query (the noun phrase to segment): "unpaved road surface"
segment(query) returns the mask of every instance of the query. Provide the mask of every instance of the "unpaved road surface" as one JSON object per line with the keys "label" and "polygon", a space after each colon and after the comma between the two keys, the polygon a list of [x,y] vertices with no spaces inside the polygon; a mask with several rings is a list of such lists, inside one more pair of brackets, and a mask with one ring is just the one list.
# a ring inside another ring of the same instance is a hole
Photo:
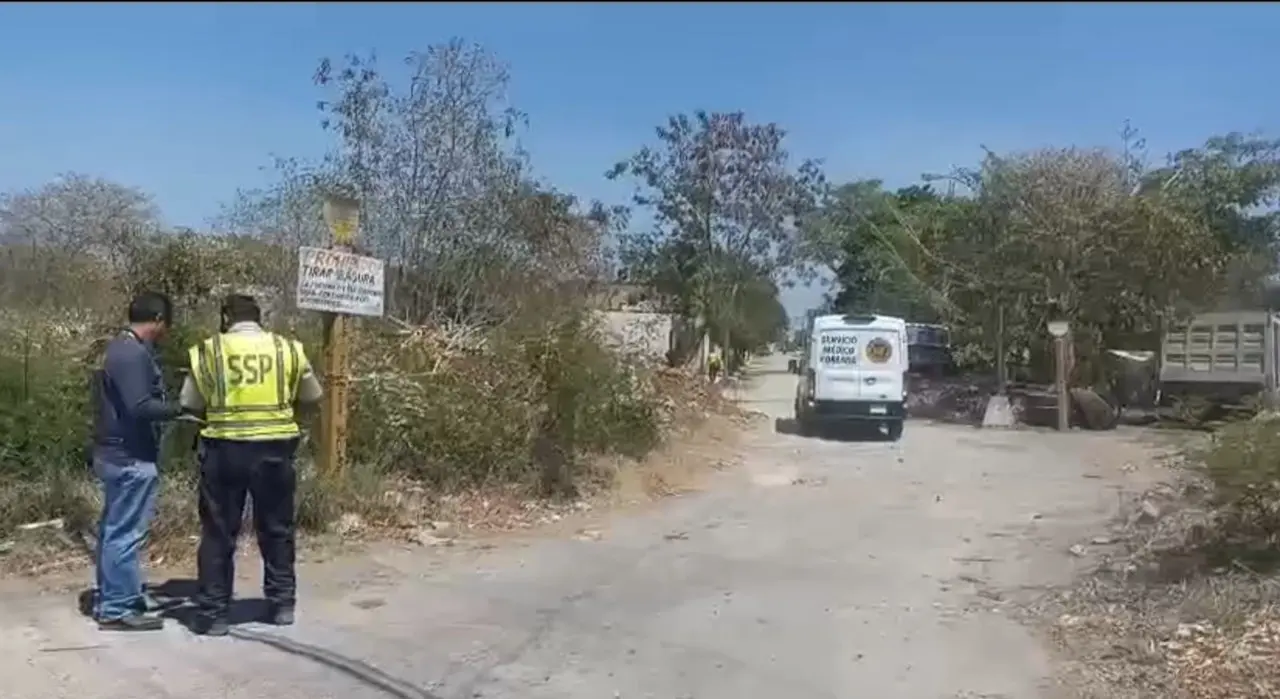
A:
{"label": "unpaved road surface", "polygon": [[[802,439],[762,426],[747,438],[741,465],[714,476],[704,490],[604,522],[599,538],[540,537],[484,548],[386,550],[359,560],[304,567],[299,625],[282,631],[249,625],[351,657],[442,698],[611,699],[785,699],[872,697],[904,699],[1056,698],[1050,657],[1030,632],[1009,617],[1011,600],[1069,580],[1084,561],[1066,550],[1097,532],[1117,504],[1119,454],[1142,452],[1131,435],[989,431],[912,422],[899,445]],[[0,670],[5,696],[122,699],[217,697],[224,699],[373,699],[391,695],[331,666],[244,639],[195,637],[174,623],[158,634],[107,635],[82,618],[66,593],[37,595],[12,585],[0,606]],[[790,416],[794,377],[784,372],[785,357],[763,360],[741,394],[748,406],[775,416]]]}

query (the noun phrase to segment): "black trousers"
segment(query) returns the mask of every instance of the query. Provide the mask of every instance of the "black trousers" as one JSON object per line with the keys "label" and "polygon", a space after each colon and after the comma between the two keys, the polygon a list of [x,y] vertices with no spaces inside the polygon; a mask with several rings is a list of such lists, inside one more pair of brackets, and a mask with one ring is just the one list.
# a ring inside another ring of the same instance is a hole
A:
{"label": "black trousers", "polygon": [[199,515],[201,526],[201,538],[198,551],[199,606],[206,615],[214,616],[225,615],[232,599],[236,545],[244,514],[246,495],[252,495],[253,520],[263,563],[263,596],[275,606],[293,607],[296,599],[295,552],[296,547],[295,500],[297,477],[294,460],[299,439],[250,441],[202,439],[200,449]]}

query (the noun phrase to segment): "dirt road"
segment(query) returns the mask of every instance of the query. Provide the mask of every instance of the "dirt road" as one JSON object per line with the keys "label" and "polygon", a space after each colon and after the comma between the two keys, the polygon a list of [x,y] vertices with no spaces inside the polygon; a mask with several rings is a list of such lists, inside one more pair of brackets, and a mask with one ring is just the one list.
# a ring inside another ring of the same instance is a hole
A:
{"label": "dirt road", "polygon": [[[426,692],[398,696],[588,699],[626,698],[705,699],[894,697],[920,699],[1053,698],[1050,658],[1026,629],[1008,617],[1010,600],[1068,580],[1085,559],[1066,553],[1071,544],[1087,541],[1117,504],[1111,463],[1137,449],[1123,434],[1100,435],[989,431],[911,423],[901,444],[831,442],[776,434],[770,426],[750,435],[741,467],[718,474],[703,493],[675,498],[646,512],[616,517],[595,540],[544,538],[488,549],[389,551],[368,560],[306,568],[299,624],[280,634],[364,662]],[[11,590],[0,606],[0,673],[11,696],[134,699],[173,697],[354,699],[396,696],[329,665],[241,638],[197,639],[175,624],[154,635],[105,635],[81,618],[66,595],[33,596]],[[794,380],[781,357],[764,360],[742,391],[744,403],[770,415],[789,416]]]}

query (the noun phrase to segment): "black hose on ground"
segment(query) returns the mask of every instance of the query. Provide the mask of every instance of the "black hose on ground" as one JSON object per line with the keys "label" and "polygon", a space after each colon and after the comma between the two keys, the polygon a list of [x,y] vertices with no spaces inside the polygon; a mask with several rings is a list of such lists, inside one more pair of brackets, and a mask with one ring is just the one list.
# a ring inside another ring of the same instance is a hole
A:
{"label": "black hose on ground", "polygon": [[[274,634],[236,627],[232,627],[228,633],[232,637],[265,645],[290,654],[307,659],[343,673],[367,685],[375,688],[397,699],[444,699],[438,695],[394,677],[363,661],[348,657],[324,648]],[[88,532],[80,531],[78,538],[91,559],[96,559],[97,538]],[[82,613],[92,614],[92,600],[86,609],[81,609]],[[175,607],[180,607],[184,604],[180,602]]]}
{"label": "black hose on ground", "polygon": [[229,633],[235,638],[251,641],[272,647],[278,650],[319,663],[346,674],[363,683],[376,688],[398,699],[442,699],[440,696],[393,677],[365,662],[350,658],[321,647],[301,642],[281,636],[237,627],[233,627]]}

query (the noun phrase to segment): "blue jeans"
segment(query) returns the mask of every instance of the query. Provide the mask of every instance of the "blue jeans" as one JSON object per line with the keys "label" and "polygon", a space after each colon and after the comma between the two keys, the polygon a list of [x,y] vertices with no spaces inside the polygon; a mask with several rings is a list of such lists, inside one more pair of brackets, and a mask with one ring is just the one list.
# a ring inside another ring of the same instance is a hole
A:
{"label": "blue jeans", "polygon": [[98,620],[113,620],[134,614],[143,607],[143,582],[141,577],[140,554],[154,514],[159,482],[156,463],[121,457],[94,455],[94,469],[103,486],[103,509],[99,524],[96,579],[98,591],[94,614]]}

